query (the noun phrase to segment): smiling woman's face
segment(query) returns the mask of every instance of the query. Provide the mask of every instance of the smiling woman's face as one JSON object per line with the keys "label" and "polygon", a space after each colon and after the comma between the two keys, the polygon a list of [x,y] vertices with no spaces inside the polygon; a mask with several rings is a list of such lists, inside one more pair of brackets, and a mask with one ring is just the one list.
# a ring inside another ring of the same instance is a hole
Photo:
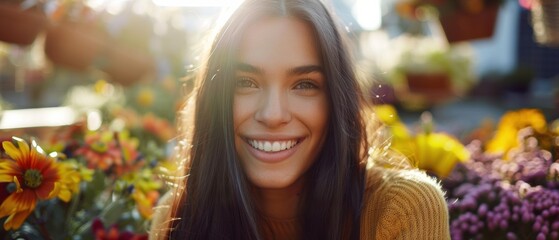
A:
{"label": "smiling woman's face", "polygon": [[288,188],[300,184],[302,177],[313,163],[321,150],[325,138],[328,119],[327,81],[322,70],[321,61],[313,31],[308,23],[289,17],[274,17],[261,20],[249,26],[243,38],[239,49],[233,110],[235,133],[235,146],[244,170],[252,184],[259,188],[274,189]]}

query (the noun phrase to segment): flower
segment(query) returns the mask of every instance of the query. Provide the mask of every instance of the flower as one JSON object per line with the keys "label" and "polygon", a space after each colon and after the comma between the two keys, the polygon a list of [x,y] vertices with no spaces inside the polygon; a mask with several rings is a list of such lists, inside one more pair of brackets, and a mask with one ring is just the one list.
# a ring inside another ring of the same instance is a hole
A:
{"label": "flower", "polygon": [[85,137],[86,144],[82,146],[75,151],[74,155],[83,155],[88,164],[88,168],[99,168],[104,171],[112,172],[118,176],[127,171],[132,171],[139,168],[141,163],[135,162],[140,156],[137,150],[138,140],[131,137],[127,131],[116,132],[110,131],[98,131],[96,132],[88,132]]}
{"label": "flower", "polygon": [[93,233],[96,240],[119,240],[123,239],[132,240],[147,240],[148,238],[146,234],[139,235],[126,231],[120,232],[117,226],[114,225],[106,229],[103,223],[100,219],[96,218],[93,222],[91,228]]}
{"label": "flower", "polygon": [[391,141],[391,148],[407,157],[413,165],[437,176],[444,178],[452,171],[457,162],[463,162],[469,158],[469,154],[463,144],[451,135],[444,133],[436,133],[432,132],[432,125],[429,114],[425,113],[422,116],[423,131],[412,135],[404,124],[400,121],[396,111],[392,106],[386,105],[380,105],[375,107],[375,111],[383,123],[387,124],[393,137]]}
{"label": "flower", "polygon": [[60,167],[52,158],[47,155],[38,147],[33,140],[31,148],[26,141],[20,138],[14,137],[13,141],[17,143],[17,146],[9,141],[5,141],[1,144],[9,157],[0,159],[0,182],[15,184],[16,188],[0,205],[0,217],[8,216],[4,223],[4,227],[6,230],[18,228],[34,209],[38,200],[43,200],[56,197],[60,193],[61,178]]}
{"label": "flower", "polygon": [[553,123],[548,125],[540,111],[536,109],[520,109],[505,113],[501,118],[493,139],[475,139],[465,146],[471,156],[466,161],[457,163],[448,176],[440,178],[443,188],[447,192],[450,220],[451,239],[555,239],[559,238],[559,156],[554,150],[559,146],[558,136]]}
{"label": "flower", "polygon": [[138,147],[139,143],[138,139],[131,137],[129,131],[122,131],[116,134],[117,140],[116,138],[117,143],[121,150],[122,154],[122,160],[117,162],[114,166],[114,171],[118,177],[119,176],[127,172],[133,172],[141,168],[144,163],[143,161],[138,161],[142,159],[142,157],[138,151]]}
{"label": "flower", "polygon": [[489,153],[496,153],[507,154],[509,150],[519,145],[519,141],[517,135],[520,130],[527,127],[532,127],[537,133],[543,133],[547,131],[547,125],[545,117],[540,110],[534,109],[519,109],[521,110],[511,111],[503,115],[498,125],[495,136],[488,142],[486,148]]}
{"label": "flower", "polygon": [[68,202],[73,195],[79,193],[80,189],[80,183],[83,181],[92,181],[93,170],[87,169],[80,165],[76,161],[72,161],[60,162],[61,176],[61,187],[59,197],[62,201]]}
{"label": "flower", "polygon": [[142,119],[143,129],[144,129],[148,132],[155,135],[156,136],[162,141],[167,141],[171,139],[174,133],[173,127],[165,119],[159,118],[152,113],[147,113]]}
{"label": "flower", "polygon": [[475,77],[472,65],[473,53],[471,48],[463,45],[449,45],[435,38],[423,37],[407,34],[403,34],[396,38],[391,43],[391,50],[384,53],[390,61],[383,63],[382,69],[387,71],[387,79],[393,87],[397,98],[405,106],[409,108],[418,109],[425,108],[434,104],[440,103],[453,97],[464,95],[473,85]]}
{"label": "flower", "polygon": [[159,198],[159,194],[158,190],[160,189],[162,184],[158,181],[154,181],[152,177],[154,173],[149,169],[143,169],[139,172],[132,171],[122,177],[126,181],[130,184],[132,191],[132,198],[136,203],[137,209],[142,216],[147,219],[151,219],[153,212],[153,208]]}
{"label": "flower", "polygon": [[121,154],[116,142],[114,140],[114,136],[113,132],[109,131],[97,131],[95,132],[88,132],[84,139],[86,144],[81,147],[75,151],[75,155],[83,155],[86,160],[87,158],[88,168],[98,168],[102,170],[107,170],[116,163],[121,161]]}
{"label": "flower", "polygon": [[[34,237],[42,237],[46,239],[91,238],[91,228],[96,239],[146,239],[149,222],[153,214],[153,209],[159,198],[164,192],[177,167],[168,158],[170,147],[170,123],[151,114],[138,114],[133,110],[120,108],[127,111],[105,111],[103,124],[95,130],[90,130],[82,123],[58,129],[40,141],[46,143],[47,148],[39,147],[38,141],[32,141],[30,146],[24,139],[16,137],[4,141],[0,149],[0,220],[9,236],[23,236],[27,233],[32,233]],[[123,122],[117,127],[116,121],[134,116],[134,122]],[[111,227],[106,228],[98,224],[95,219]]]}
{"label": "flower", "polygon": [[[170,97],[149,99],[138,109],[133,106],[124,106],[124,91],[104,81],[97,81],[95,85],[79,87],[82,92],[74,91],[67,97],[66,104],[85,114],[88,118],[77,118],[78,122],[70,126],[46,129],[45,135],[41,130],[41,138],[32,141],[18,137],[4,136],[0,137],[0,177],[0,222],[4,229],[0,230],[0,235],[17,236],[34,239],[146,239],[150,220],[156,203],[169,186],[177,168],[169,158],[173,152],[174,142],[172,138],[175,133],[171,120],[174,115],[166,117],[145,107],[158,108],[163,104],[159,101],[169,101],[165,106],[175,106],[174,99]],[[96,124],[89,124],[91,112],[99,113]],[[83,101],[83,93],[100,101]],[[136,104],[132,97],[127,103]],[[177,91],[171,85],[168,90]]]}
{"label": "flower", "polygon": [[148,108],[153,105],[155,97],[155,95],[153,91],[150,88],[146,87],[140,90],[136,98],[137,104],[143,107]]}
{"label": "flower", "polygon": [[434,174],[439,177],[444,178],[448,176],[458,162],[465,162],[469,157],[469,153],[461,142],[460,142],[454,137],[448,134],[442,133],[420,133],[415,136],[414,142],[415,150],[415,155],[412,156],[418,164],[418,167]]}

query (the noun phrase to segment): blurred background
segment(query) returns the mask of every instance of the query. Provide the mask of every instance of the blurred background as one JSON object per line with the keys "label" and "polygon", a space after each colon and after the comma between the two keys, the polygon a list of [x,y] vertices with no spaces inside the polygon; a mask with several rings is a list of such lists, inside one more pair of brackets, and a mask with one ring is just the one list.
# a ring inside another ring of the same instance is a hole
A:
{"label": "blurred background", "polygon": [[[150,219],[157,201],[173,184],[186,165],[175,161],[175,149],[191,147],[183,138],[177,138],[176,112],[186,104],[185,95],[191,91],[202,52],[212,32],[241,0],[0,0],[0,164],[0,208],[13,210],[0,212],[0,239],[117,239],[146,239]],[[389,133],[391,148],[407,156],[412,164],[439,179],[447,195],[453,239],[547,239],[559,239],[559,56],[559,0],[324,0],[339,16],[353,46],[357,73],[369,99],[375,104],[377,117],[385,123],[380,133]],[[42,165],[60,169],[55,179],[59,185],[43,184]],[[384,143],[369,148],[370,159],[386,156]],[[45,192],[61,192],[44,200],[34,193],[39,187]],[[56,161],[28,152],[46,152]]]}
{"label": "blurred background", "polygon": [[[117,105],[143,114],[150,113],[172,122],[185,94],[191,86],[191,80],[207,37],[223,16],[241,1],[235,0],[0,0],[0,130],[6,136],[16,129],[27,131],[47,126],[67,125],[88,118],[92,129],[101,126],[104,119],[103,107]],[[358,71],[374,103],[386,103],[395,106],[404,122],[414,123],[423,111],[430,111],[441,129],[457,134],[469,131],[487,119],[496,119],[508,110],[528,107],[539,108],[550,120],[559,117],[559,2],[544,0],[326,0],[340,17],[354,44]]]}

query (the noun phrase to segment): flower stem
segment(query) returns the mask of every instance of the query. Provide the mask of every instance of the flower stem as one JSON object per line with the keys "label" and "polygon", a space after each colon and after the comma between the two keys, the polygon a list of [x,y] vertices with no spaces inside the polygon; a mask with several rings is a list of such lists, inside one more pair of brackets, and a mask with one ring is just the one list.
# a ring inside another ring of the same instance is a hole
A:
{"label": "flower stem", "polygon": [[45,240],[51,240],[50,233],[49,234],[48,230],[43,222],[39,223],[39,225],[40,231],[43,236]]}
{"label": "flower stem", "polygon": [[45,225],[45,222],[37,217],[35,214],[32,214],[31,216],[36,225],[39,227],[39,231],[45,240],[50,240],[52,239],[48,230]]}

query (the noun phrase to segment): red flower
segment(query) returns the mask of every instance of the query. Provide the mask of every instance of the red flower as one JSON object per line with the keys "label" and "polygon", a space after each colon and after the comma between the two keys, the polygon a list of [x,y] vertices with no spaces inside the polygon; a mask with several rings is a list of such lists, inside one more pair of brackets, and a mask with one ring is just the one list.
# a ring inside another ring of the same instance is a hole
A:
{"label": "red flower", "polygon": [[104,225],[100,219],[97,218],[93,220],[92,226],[92,230],[95,238],[95,240],[147,240],[148,238],[147,234],[135,234],[131,232],[127,231],[119,232],[119,231],[116,225],[112,225],[110,228],[106,229]]}

